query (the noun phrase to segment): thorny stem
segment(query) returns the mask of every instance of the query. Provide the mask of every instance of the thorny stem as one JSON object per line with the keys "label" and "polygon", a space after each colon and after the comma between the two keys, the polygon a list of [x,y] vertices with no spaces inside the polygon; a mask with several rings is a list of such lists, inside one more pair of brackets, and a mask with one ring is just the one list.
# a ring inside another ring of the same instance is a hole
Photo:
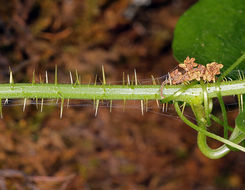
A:
{"label": "thorny stem", "polygon": [[[161,99],[160,92],[160,85],[86,85],[64,84],[40,84],[18,83],[14,84],[12,83],[10,84],[0,84],[0,99],[31,98],[49,98],[72,99],[85,99],[114,100],[146,100],[144,99],[152,100]],[[186,102],[192,104],[199,102],[203,102],[203,88],[201,85],[197,84],[183,91],[174,98],[175,101],[179,101]],[[232,95],[245,94],[245,80],[236,80],[238,81],[221,82],[219,85],[221,96],[227,96]],[[167,98],[175,93],[186,85],[169,85],[165,86],[163,94]],[[208,97],[211,98],[217,97],[217,83],[204,84],[207,91]]]}
{"label": "thorny stem", "polygon": [[[176,111],[181,119],[189,126],[198,131],[198,145],[203,154],[210,158],[215,159],[221,158],[231,150],[231,147],[236,148],[244,152],[245,152],[245,148],[239,145],[238,145],[245,137],[245,133],[241,132],[236,126],[233,130],[230,126],[229,127],[225,107],[221,96],[238,95],[245,94],[245,79],[242,79],[234,81],[225,81],[221,82],[225,76],[245,59],[245,52],[238,60],[222,74],[217,83],[205,83],[202,81],[198,85],[196,80],[188,85],[183,84],[179,85],[155,85],[138,85],[136,73],[135,71],[135,85],[130,84],[130,82],[126,85],[124,80],[122,85],[107,85],[106,82],[104,73],[104,69],[102,66],[103,80],[102,85],[96,85],[96,83],[92,85],[81,85],[76,71],[76,81],[74,84],[71,76],[71,84],[58,84],[57,79],[57,65],[55,71],[55,84],[48,84],[48,79],[46,76],[46,83],[36,84],[34,79],[32,83],[19,83],[15,84],[13,78],[11,68],[10,71],[10,79],[9,84],[0,84],[0,113],[2,116],[2,107],[1,103],[3,99],[10,99],[23,98],[26,103],[26,98],[31,98],[42,99],[61,99],[61,108],[60,117],[62,117],[64,99],[88,99],[96,101],[96,116],[100,99],[101,100],[123,100],[141,100],[141,105],[143,101],[154,100],[160,100],[167,103],[173,100]],[[197,120],[197,125],[189,121],[183,114],[179,107],[179,102],[182,102],[190,104]],[[211,125],[210,117],[218,123],[224,126],[224,138],[207,131],[207,127]],[[222,109],[223,121],[211,115],[212,105],[212,98],[216,97],[218,97]],[[206,137],[210,137],[224,143],[220,148],[213,149],[208,146]],[[228,130],[233,132],[228,140]],[[24,111],[25,103],[23,109]]]}

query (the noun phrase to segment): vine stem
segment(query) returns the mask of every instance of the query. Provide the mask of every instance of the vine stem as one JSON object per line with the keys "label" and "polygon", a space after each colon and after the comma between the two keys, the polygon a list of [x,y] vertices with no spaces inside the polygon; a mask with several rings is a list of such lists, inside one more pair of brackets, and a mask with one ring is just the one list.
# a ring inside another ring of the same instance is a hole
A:
{"label": "vine stem", "polygon": [[[201,113],[203,110],[203,108],[200,109],[201,104],[197,105],[194,112],[198,115],[198,123],[204,123],[200,125],[202,126],[198,126],[193,123],[186,118],[182,113],[180,108],[178,102],[175,102],[174,105],[177,113],[184,123],[185,123],[192,128],[199,132],[198,135],[198,143],[199,147],[203,154],[212,159],[217,159],[222,157],[227,154],[230,150],[226,145],[236,148],[244,152],[245,152],[245,148],[237,144],[238,143],[243,139],[244,139],[244,134],[241,134],[239,130],[235,128],[231,136],[230,140],[228,140],[212,133],[206,131],[206,126],[204,125],[205,121],[204,122],[204,117],[201,117],[201,115],[205,116],[205,113]],[[207,145],[206,140],[206,136],[207,136],[214,139],[224,143],[225,145],[222,146],[216,149],[212,149]]]}
{"label": "vine stem", "polygon": [[[153,100],[161,99],[160,92],[161,85],[88,85],[66,84],[40,84],[20,83],[10,84],[0,84],[0,99],[21,98],[51,98],[74,99],[85,99],[118,100],[140,100],[144,99]],[[233,81],[217,83],[212,83],[204,85],[207,90],[208,97],[211,98],[217,97],[217,85],[219,84],[220,92],[222,96],[245,94],[245,80],[236,80],[238,81]],[[186,102],[192,104],[200,102],[203,102],[203,86],[198,84],[189,88],[175,96],[175,101],[181,101]],[[178,92],[185,85],[169,85],[164,87],[164,91],[163,93],[166,98]]]}
{"label": "vine stem", "polygon": [[218,80],[218,82],[221,82],[224,78],[226,76],[240,64],[245,60],[245,51],[230,67],[223,73],[221,75]]}

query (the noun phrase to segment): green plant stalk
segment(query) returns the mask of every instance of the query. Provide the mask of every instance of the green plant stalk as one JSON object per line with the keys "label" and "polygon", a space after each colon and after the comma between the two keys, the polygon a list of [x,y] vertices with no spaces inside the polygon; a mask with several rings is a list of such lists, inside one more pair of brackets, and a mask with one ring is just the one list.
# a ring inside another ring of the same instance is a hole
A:
{"label": "green plant stalk", "polygon": [[[175,102],[174,105],[177,113],[182,120],[184,122],[189,126],[197,131],[198,131],[198,144],[199,148],[205,156],[206,156],[212,159],[217,159],[222,157],[227,154],[230,150],[227,146],[228,145],[232,147],[236,148],[244,152],[245,152],[245,148],[237,144],[239,143],[245,138],[245,134],[236,128],[234,130],[230,137],[230,139],[228,140],[212,133],[207,131],[206,132],[206,128],[205,113],[203,107],[201,104],[193,106],[192,104],[192,108],[197,118],[199,126],[196,125],[187,119],[182,113],[179,106],[178,102]],[[207,136],[214,139],[224,143],[225,144],[216,149],[211,149],[207,144],[206,140],[206,136]]]}
{"label": "green plant stalk", "polygon": [[[226,145],[219,146],[221,147],[214,149],[213,149],[208,146],[207,142],[206,135],[201,132],[198,132],[198,138],[197,140],[200,151],[206,156],[212,159],[216,159],[220,158],[224,156],[231,151],[230,150]],[[196,117],[198,126],[203,129],[206,130],[207,126],[207,121],[204,114],[204,110],[202,105],[192,105],[192,109]]]}
{"label": "green plant stalk", "polygon": [[[200,151],[202,151],[203,154],[212,159],[218,159],[224,156],[228,153],[230,152],[230,148],[225,144],[219,147],[220,148],[213,149],[208,146],[206,136],[204,133],[200,132],[198,134],[198,144]],[[196,117],[197,121],[199,127],[205,130],[206,130],[208,122],[206,121],[204,110],[202,105],[192,105],[192,109]],[[236,126],[229,139],[230,141],[235,143],[238,144],[245,138],[245,134],[240,131]]]}
{"label": "green plant stalk", "polygon": [[[219,118],[212,114],[210,114],[209,117],[214,121],[220,125],[223,126],[224,124],[222,123],[224,122],[219,119]],[[234,129],[232,127],[228,126],[228,129],[231,133]]]}
{"label": "green plant stalk", "polygon": [[[238,80],[214,83],[205,83],[197,84],[197,80],[188,85],[167,85],[163,87],[164,102],[175,101],[175,109],[182,120],[191,127],[198,131],[198,145],[203,154],[210,158],[214,159],[221,158],[230,151],[229,146],[245,152],[245,148],[237,144],[245,138],[245,135],[235,128],[229,140],[208,132],[206,129],[210,122],[208,120],[210,112],[210,104],[208,100],[217,97],[233,95],[245,94],[245,80]],[[85,99],[96,100],[96,106],[98,106],[100,100],[158,100],[162,99],[160,91],[162,86],[158,85],[107,85],[103,76],[103,84],[99,85],[92,84],[82,85],[78,83],[72,84],[58,84],[56,79],[54,84],[40,83],[42,84],[30,83],[13,83],[12,74],[10,74],[10,84],[0,84],[0,102],[3,99],[9,99],[22,98],[26,100],[27,98],[44,99],[61,99],[61,118],[63,109],[64,99]],[[190,104],[197,120],[198,126],[194,124],[185,118],[178,105],[179,101]],[[213,149],[208,146],[206,140],[206,136],[213,138],[225,144],[217,149]],[[0,114],[2,115],[2,106],[0,103]],[[55,76],[57,79],[57,70]],[[204,102],[205,107],[202,106]]]}
{"label": "green plant stalk", "polygon": [[218,80],[218,82],[220,82],[233,70],[245,60],[245,52],[243,52],[243,53],[230,67],[223,73],[221,75]]}
{"label": "green plant stalk", "polygon": [[228,139],[228,121],[227,114],[224,102],[221,95],[220,91],[218,89],[217,94],[220,105],[222,113],[223,120],[224,134],[224,138]]}
{"label": "green plant stalk", "polygon": [[209,105],[210,107],[210,103],[213,104],[211,101],[213,100],[209,98],[208,97],[207,88],[205,88],[203,80],[201,80],[200,83],[202,85],[203,91],[204,106],[205,108],[205,117],[207,121],[208,126],[212,125],[211,124],[211,121],[209,116],[210,114],[211,109],[212,111],[212,106],[210,109]]}
{"label": "green plant stalk", "polygon": [[[152,100],[161,99],[160,92],[160,85],[85,85],[63,84],[40,84],[20,83],[12,84],[0,84],[0,99],[31,98],[43,98],[80,99],[84,99],[111,100],[140,100],[145,99]],[[181,101],[186,102],[191,104],[203,102],[203,86],[199,85],[195,85],[182,92],[177,96],[175,97],[175,101]],[[221,95],[224,96],[241,94],[245,94],[245,80],[236,80],[238,81],[221,82],[219,86]],[[172,95],[180,90],[184,85],[168,85],[163,89],[163,93],[166,98]],[[217,97],[217,83],[210,83],[204,85],[207,90],[208,97],[211,98]]]}

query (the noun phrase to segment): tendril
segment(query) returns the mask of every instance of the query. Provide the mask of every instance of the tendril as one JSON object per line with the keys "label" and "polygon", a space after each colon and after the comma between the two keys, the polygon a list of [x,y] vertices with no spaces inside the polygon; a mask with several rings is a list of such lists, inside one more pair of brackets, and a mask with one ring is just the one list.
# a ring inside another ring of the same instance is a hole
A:
{"label": "tendril", "polygon": [[[182,120],[182,121],[188,125],[192,128],[199,132],[198,135],[198,144],[199,148],[202,152],[205,155],[209,158],[214,159],[218,159],[226,155],[226,154],[230,152],[230,149],[226,146],[228,145],[235,148],[239,149],[241,151],[245,152],[245,148],[237,144],[242,141],[242,139],[238,130],[234,130],[232,134],[230,139],[228,140],[224,138],[207,131],[205,126],[205,122],[203,123],[201,117],[202,119],[203,111],[203,107],[200,103],[200,105],[192,105],[193,110],[194,112],[197,116],[198,126],[187,119],[182,113],[178,102],[175,102],[174,104],[176,111],[178,115]],[[207,136],[214,139],[224,143],[225,144],[216,149],[213,149],[208,146],[206,140],[206,136]]]}
{"label": "tendril", "polygon": [[[201,80],[200,83],[202,87],[203,91],[204,108],[205,112],[205,117],[207,121],[207,125],[209,126],[211,125],[211,121],[209,116],[211,111],[212,111],[212,107],[210,110],[209,104],[210,106],[209,102],[209,99],[207,89],[204,84],[203,80]],[[211,99],[210,99],[211,102],[213,100]]]}
{"label": "tendril", "polygon": [[217,89],[217,93],[218,101],[219,101],[222,113],[223,120],[224,134],[224,138],[228,139],[228,121],[227,114],[224,102],[221,94],[220,87],[220,83],[218,80],[216,88]]}

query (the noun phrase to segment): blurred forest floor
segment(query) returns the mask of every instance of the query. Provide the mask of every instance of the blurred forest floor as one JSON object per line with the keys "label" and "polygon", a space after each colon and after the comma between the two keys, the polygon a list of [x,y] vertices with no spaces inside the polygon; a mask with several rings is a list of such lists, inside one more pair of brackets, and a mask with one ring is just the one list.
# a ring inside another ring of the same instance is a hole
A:
{"label": "blurred forest floor", "polygon": [[[142,116],[140,110],[128,109],[126,104],[126,110],[116,109],[110,113],[108,108],[99,108],[99,115],[95,117],[93,107],[72,107],[64,110],[63,118],[59,119],[59,110],[57,106],[45,106],[42,113],[34,106],[28,106],[25,112],[22,112],[22,106],[4,106],[4,119],[0,120],[0,189],[21,190],[27,189],[40,190],[56,189],[60,190],[77,189],[92,190],[123,189],[142,190],[176,190],[180,189],[211,190],[225,189],[230,190],[245,189],[244,154],[236,151],[219,160],[211,160],[204,157],[198,149],[196,142],[196,132],[184,125],[181,120],[171,117],[149,113]],[[36,81],[40,81],[39,74],[43,77],[47,69],[50,81],[54,81],[54,66],[58,66],[58,83],[69,82],[69,71],[75,72],[76,68],[81,76],[81,82],[87,83],[94,80],[96,73],[101,79],[101,65],[106,68],[107,81],[122,81],[122,72],[133,74],[135,68],[140,79],[148,78],[152,75],[160,77],[174,68],[177,64],[172,55],[171,46],[174,28],[178,19],[196,0],[43,0],[0,0],[0,66],[1,70],[0,81],[5,84],[9,79],[9,65],[13,69],[15,82],[31,82],[34,69],[36,73]],[[237,112],[231,112],[231,116]],[[216,146],[216,142],[211,143]]]}

